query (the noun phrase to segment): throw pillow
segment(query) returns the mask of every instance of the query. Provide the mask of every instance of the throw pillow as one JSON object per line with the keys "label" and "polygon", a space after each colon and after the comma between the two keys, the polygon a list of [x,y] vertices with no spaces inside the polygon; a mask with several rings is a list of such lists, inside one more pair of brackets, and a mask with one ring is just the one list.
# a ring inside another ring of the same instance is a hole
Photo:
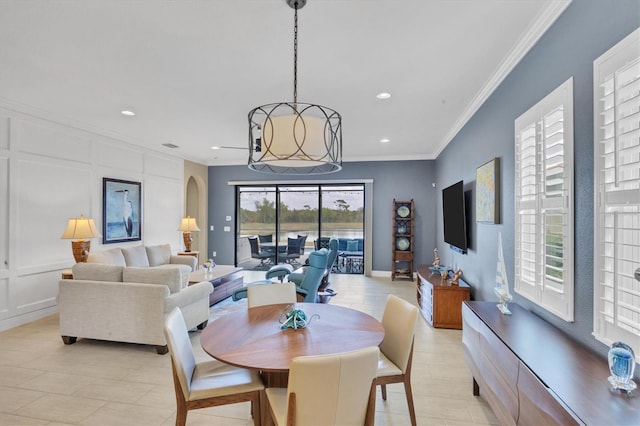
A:
{"label": "throw pillow", "polygon": [[359,251],[358,248],[358,241],[356,240],[348,240],[347,243],[346,251],[352,252]]}
{"label": "throw pillow", "polygon": [[131,267],[126,267],[123,271],[123,282],[127,283],[127,282],[147,284],[151,284],[166,285],[169,289],[170,293],[178,293],[182,288],[182,282],[181,273],[179,268],[163,268],[155,269]]}
{"label": "throw pillow", "polygon": [[73,279],[78,280],[106,281],[113,282],[122,282],[123,278],[123,266],[94,263],[77,263],[72,267]]}
{"label": "throw pillow", "polygon": [[90,252],[87,259],[87,263],[97,263],[110,265],[127,266],[121,248],[115,248],[99,252]]}
{"label": "throw pillow", "polygon": [[123,254],[126,262],[126,266],[139,267],[149,267],[149,262],[146,250],[144,246],[140,245],[121,249]]}
{"label": "throw pillow", "polygon": [[171,255],[171,248],[170,244],[162,244],[164,245],[148,246],[145,247],[148,260],[149,266],[153,267],[170,263]]}

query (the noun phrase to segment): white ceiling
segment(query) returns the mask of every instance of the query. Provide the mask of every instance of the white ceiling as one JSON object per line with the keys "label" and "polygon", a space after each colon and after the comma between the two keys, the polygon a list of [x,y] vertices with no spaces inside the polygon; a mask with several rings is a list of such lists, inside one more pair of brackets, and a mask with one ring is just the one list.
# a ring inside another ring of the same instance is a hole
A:
{"label": "white ceiling", "polygon": [[[258,105],[293,100],[293,10],[282,0],[0,0],[0,104],[209,165],[224,164],[246,164],[248,134],[247,113]],[[309,0],[299,14],[298,101],[328,106],[343,115],[343,161],[435,158],[478,107],[568,4],[568,0]],[[374,95],[385,90],[393,95],[390,100],[378,101]],[[130,119],[119,114],[122,109],[131,109],[138,114]],[[244,148],[212,150],[212,145]],[[174,150],[162,146],[165,142],[180,146]],[[380,138],[390,138],[390,143],[379,143]]]}

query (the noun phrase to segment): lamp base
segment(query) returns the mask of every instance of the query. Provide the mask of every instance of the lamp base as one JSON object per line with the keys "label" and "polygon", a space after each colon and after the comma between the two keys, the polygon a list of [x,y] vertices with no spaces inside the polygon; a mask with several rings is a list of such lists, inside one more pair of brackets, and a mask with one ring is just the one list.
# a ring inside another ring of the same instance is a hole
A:
{"label": "lamp base", "polygon": [[183,240],[185,247],[185,252],[189,252],[191,251],[192,239],[191,232],[184,232],[183,235]]}
{"label": "lamp base", "polygon": [[83,240],[79,241],[72,241],[72,250],[76,263],[82,263],[86,262],[90,248],[90,240]]}

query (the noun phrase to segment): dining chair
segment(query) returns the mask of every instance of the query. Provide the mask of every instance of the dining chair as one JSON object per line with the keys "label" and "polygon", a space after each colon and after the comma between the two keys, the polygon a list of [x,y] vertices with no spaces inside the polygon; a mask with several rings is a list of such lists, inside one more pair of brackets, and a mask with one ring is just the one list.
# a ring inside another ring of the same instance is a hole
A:
{"label": "dining chair", "polygon": [[259,284],[247,286],[248,308],[259,306],[273,304],[281,304],[286,303],[291,304],[296,303],[296,288],[294,283],[286,282],[288,283]]}
{"label": "dining chair", "polygon": [[265,243],[269,242],[269,243],[273,242],[273,235],[271,234],[266,234],[262,235],[258,235],[259,242],[261,243]]}
{"label": "dining chair", "polygon": [[349,352],[326,355],[296,357],[291,362],[287,388],[267,388],[265,392],[270,414],[276,426],[309,425],[373,425],[375,397],[375,387],[374,383],[379,354],[378,347],[369,347]]}
{"label": "dining chair", "polygon": [[254,424],[261,425],[261,415],[260,396],[264,389],[263,382],[257,372],[235,367],[216,361],[196,362],[183,315],[179,308],[174,308],[168,315],[165,321],[164,332],[171,358],[174,385],[177,407],[175,425],[180,426],[185,425],[188,410],[251,401]]}
{"label": "dining chair", "polygon": [[416,419],[411,386],[411,372],[416,322],[418,315],[418,308],[410,303],[394,295],[389,295],[386,302],[382,319],[385,334],[380,346],[381,353],[375,381],[376,386],[380,384],[383,400],[387,400],[386,385],[394,383],[403,383],[404,387],[412,426],[416,426]]}
{"label": "dining chair", "polygon": [[285,262],[292,264],[297,263],[297,259],[301,257],[300,251],[301,241],[299,238],[288,238],[286,254],[285,253],[284,258]]}
{"label": "dining chair", "polygon": [[259,247],[258,240],[256,237],[248,237],[249,243],[250,243],[251,255],[252,258],[260,260],[260,264],[257,266],[261,267],[266,266],[265,261],[273,257],[273,254],[271,253],[261,251]]}

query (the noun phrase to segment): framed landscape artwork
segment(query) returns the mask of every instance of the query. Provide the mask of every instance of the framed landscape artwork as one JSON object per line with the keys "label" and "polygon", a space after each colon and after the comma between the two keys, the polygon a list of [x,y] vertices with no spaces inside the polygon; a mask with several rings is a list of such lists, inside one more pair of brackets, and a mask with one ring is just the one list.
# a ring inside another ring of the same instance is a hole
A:
{"label": "framed landscape artwork", "polygon": [[107,178],[103,178],[103,244],[130,241],[136,241],[141,240],[141,183],[130,181]]}
{"label": "framed landscape artwork", "polygon": [[476,181],[476,222],[482,222],[495,224],[500,223],[500,219],[499,214],[500,210],[499,199],[499,158],[494,158],[477,168]]}

